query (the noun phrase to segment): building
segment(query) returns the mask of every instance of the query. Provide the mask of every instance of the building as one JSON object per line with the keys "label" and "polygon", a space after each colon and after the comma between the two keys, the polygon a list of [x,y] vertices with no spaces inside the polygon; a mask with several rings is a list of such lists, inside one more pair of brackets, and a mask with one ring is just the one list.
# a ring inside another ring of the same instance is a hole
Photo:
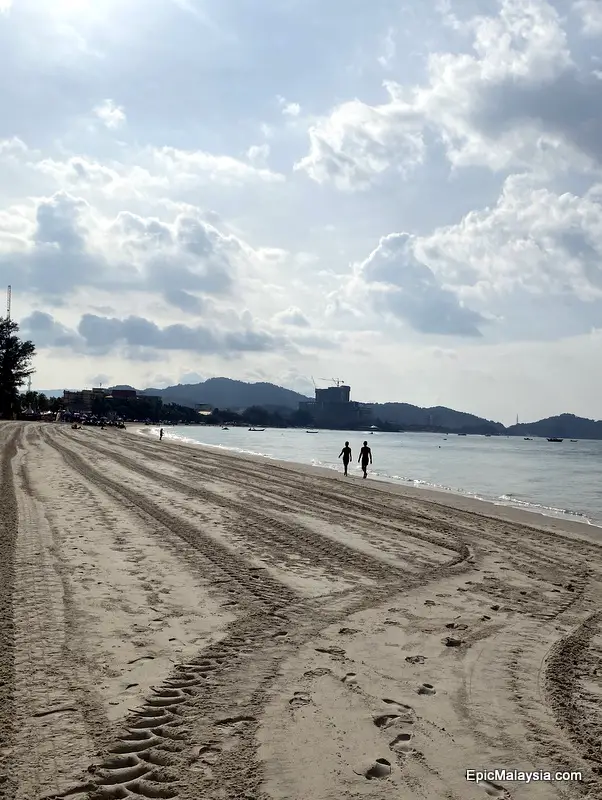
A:
{"label": "building", "polygon": [[70,390],[64,390],[63,395],[63,400],[65,409],[72,412],[87,413],[91,413],[94,400],[105,398],[108,394],[107,390],[100,388],[87,389],[74,391]]}
{"label": "building", "polygon": [[315,389],[315,401],[304,401],[299,404],[299,409],[308,412],[316,425],[338,429],[349,427],[353,428],[368,426],[372,420],[372,409],[364,404],[350,400],[351,386],[343,385],[329,387],[325,389]]}
{"label": "building", "polygon": [[137,391],[134,389],[112,389],[109,396],[115,399],[137,399]]}

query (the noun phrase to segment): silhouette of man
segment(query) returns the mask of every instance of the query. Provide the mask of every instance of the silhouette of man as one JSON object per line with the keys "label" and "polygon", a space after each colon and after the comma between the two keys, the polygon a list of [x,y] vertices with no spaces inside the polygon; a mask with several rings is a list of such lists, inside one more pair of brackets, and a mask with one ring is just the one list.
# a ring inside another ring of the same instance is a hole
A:
{"label": "silhouette of man", "polygon": [[368,464],[372,464],[372,459],[371,448],[368,446],[367,441],[364,441],[358,459],[358,464],[361,459],[361,467],[363,471],[363,475],[364,479],[367,478],[367,470]]}
{"label": "silhouette of man", "polygon": [[159,437],[160,435],[160,441],[161,441],[164,435],[164,431],[161,427]]}
{"label": "silhouette of man", "polygon": [[343,458],[344,474],[346,477],[348,474],[348,465],[352,457],[352,451],[347,440],[344,447],[339,455],[339,459],[342,455]]}

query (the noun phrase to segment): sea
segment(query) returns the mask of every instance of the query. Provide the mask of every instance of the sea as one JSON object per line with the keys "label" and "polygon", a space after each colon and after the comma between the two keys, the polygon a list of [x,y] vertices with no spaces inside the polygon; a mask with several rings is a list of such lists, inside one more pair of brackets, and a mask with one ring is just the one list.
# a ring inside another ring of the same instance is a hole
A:
{"label": "sea", "polygon": [[[521,437],[459,436],[455,434],[362,432],[321,430],[314,434],[298,429],[268,429],[253,432],[241,427],[231,427],[227,430],[211,426],[170,426],[163,429],[166,438],[227,451],[343,471],[338,456],[345,442],[349,440],[353,456],[350,475],[362,477],[357,460],[362,442],[367,439],[373,454],[373,465],[369,469],[369,479],[413,487],[442,491],[546,515],[602,527],[602,441],[584,440],[553,443],[541,438],[526,441]],[[159,426],[146,429],[150,435],[158,436]]]}

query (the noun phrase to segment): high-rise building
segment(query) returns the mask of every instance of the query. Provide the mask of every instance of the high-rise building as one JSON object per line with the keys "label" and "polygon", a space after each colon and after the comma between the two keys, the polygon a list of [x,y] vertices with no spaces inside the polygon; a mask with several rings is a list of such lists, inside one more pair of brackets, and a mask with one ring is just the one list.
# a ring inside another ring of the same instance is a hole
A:
{"label": "high-rise building", "polygon": [[315,401],[304,401],[299,404],[299,409],[306,411],[310,414],[315,424],[327,427],[340,428],[362,426],[370,423],[372,418],[372,411],[370,407],[364,404],[350,400],[351,387],[346,385],[339,385],[321,389],[315,389]]}

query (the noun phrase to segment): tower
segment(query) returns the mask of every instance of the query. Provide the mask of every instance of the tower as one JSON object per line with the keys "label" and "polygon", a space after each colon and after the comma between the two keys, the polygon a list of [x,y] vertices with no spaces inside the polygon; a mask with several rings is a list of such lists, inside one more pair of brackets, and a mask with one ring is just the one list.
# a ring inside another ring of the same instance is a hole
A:
{"label": "tower", "polygon": [[11,316],[11,311],[12,289],[10,284],[7,288],[7,295],[6,316],[7,320],[10,320]]}

